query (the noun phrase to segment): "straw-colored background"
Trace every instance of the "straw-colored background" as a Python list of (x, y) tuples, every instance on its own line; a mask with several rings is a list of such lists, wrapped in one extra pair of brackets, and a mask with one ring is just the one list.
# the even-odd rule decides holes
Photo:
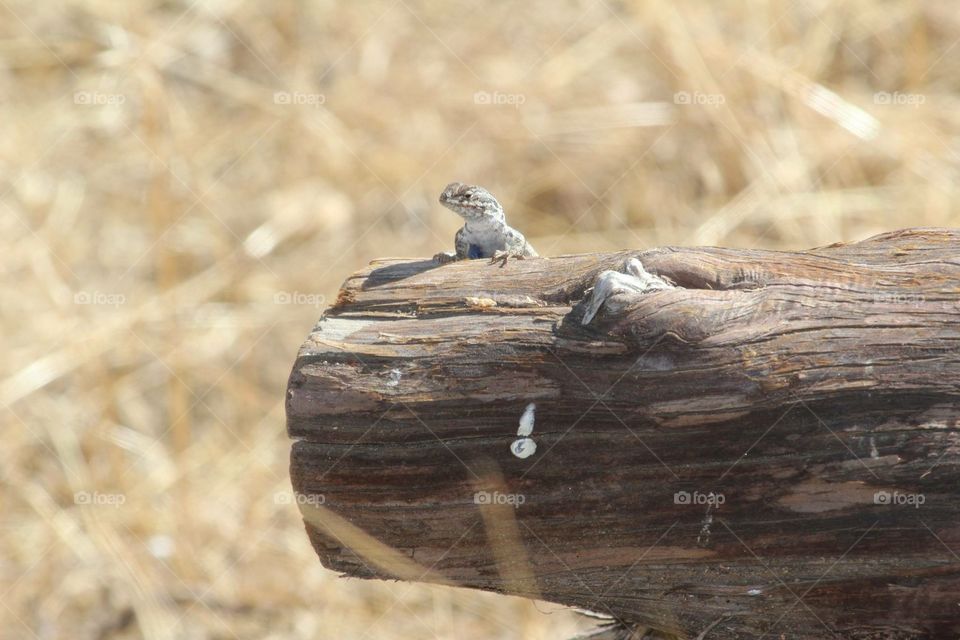
[(456, 179), (484, 184), (504, 201), (510, 218), (544, 255), (688, 243), (799, 249), (915, 225), (958, 225), (960, 14), (949, 0), (711, 2), (604, 0), (519, 2), (148, 0), (0, 1), (0, 302), (2, 306), (0, 498), (0, 638), (562, 638), (590, 625), (559, 607), (457, 589), (342, 579), (318, 565), (289, 496), (283, 402), (285, 381), (299, 344), (345, 277), (377, 256), (425, 256), (450, 247), (458, 220), (435, 201), (445, 183)]

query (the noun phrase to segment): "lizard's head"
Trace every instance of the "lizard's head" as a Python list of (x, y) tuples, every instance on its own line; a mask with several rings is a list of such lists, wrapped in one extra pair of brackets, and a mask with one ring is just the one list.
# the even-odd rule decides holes
[(482, 187), (454, 182), (446, 186), (439, 199), (444, 206), (458, 214), (467, 221), (478, 221), (492, 219), (504, 220), (504, 212), (502, 207), (495, 197)]

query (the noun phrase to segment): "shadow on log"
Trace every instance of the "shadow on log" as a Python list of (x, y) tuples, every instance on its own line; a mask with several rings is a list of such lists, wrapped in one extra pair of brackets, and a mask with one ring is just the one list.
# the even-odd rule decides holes
[[(300, 350), (288, 384), (287, 408), (292, 480), (311, 540), (324, 565), (350, 576), (428, 581), (541, 598), (609, 615), (617, 621), (685, 638), (778, 638), (954, 638), (960, 628), (960, 231), (912, 229), (802, 252), (677, 248), (511, 261), (504, 268), (478, 260), (439, 266), (426, 261), (384, 260), (351, 277)], [(644, 293), (616, 289), (589, 324), (582, 324), (592, 288), (603, 271), (621, 272), (630, 257), (670, 286)]]

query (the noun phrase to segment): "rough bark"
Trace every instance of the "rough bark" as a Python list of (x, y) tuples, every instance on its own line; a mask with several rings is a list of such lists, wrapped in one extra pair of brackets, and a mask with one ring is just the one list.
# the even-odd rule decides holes
[[(428, 261), (382, 260), (353, 276), (301, 348), (289, 381), (287, 406), (292, 478), (312, 542), (324, 565), (351, 576), (417, 579), (549, 599), (691, 639), (712, 625), (706, 638), (954, 638), (960, 628), (960, 231), (912, 229), (802, 252), (677, 248), (511, 261), (503, 268), (478, 260), (439, 267)], [(619, 270), (628, 257), (638, 257), (647, 270), (677, 285), (672, 289), (616, 297), (588, 327), (580, 324), (587, 292), (603, 269)], [(535, 403), (534, 454), (523, 459), (511, 452), (520, 416)]]

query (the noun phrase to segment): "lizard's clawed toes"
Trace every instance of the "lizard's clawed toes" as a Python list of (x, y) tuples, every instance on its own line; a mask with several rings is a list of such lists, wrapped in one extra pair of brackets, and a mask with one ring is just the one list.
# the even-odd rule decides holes
[(514, 253), (509, 251), (497, 250), (491, 258), (490, 261), (490, 265), (499, 262), (501, 267), (504, 267), (509, 259), (512, 258), (518, 260), (522, 260), (526, 257), (520, 253)]

